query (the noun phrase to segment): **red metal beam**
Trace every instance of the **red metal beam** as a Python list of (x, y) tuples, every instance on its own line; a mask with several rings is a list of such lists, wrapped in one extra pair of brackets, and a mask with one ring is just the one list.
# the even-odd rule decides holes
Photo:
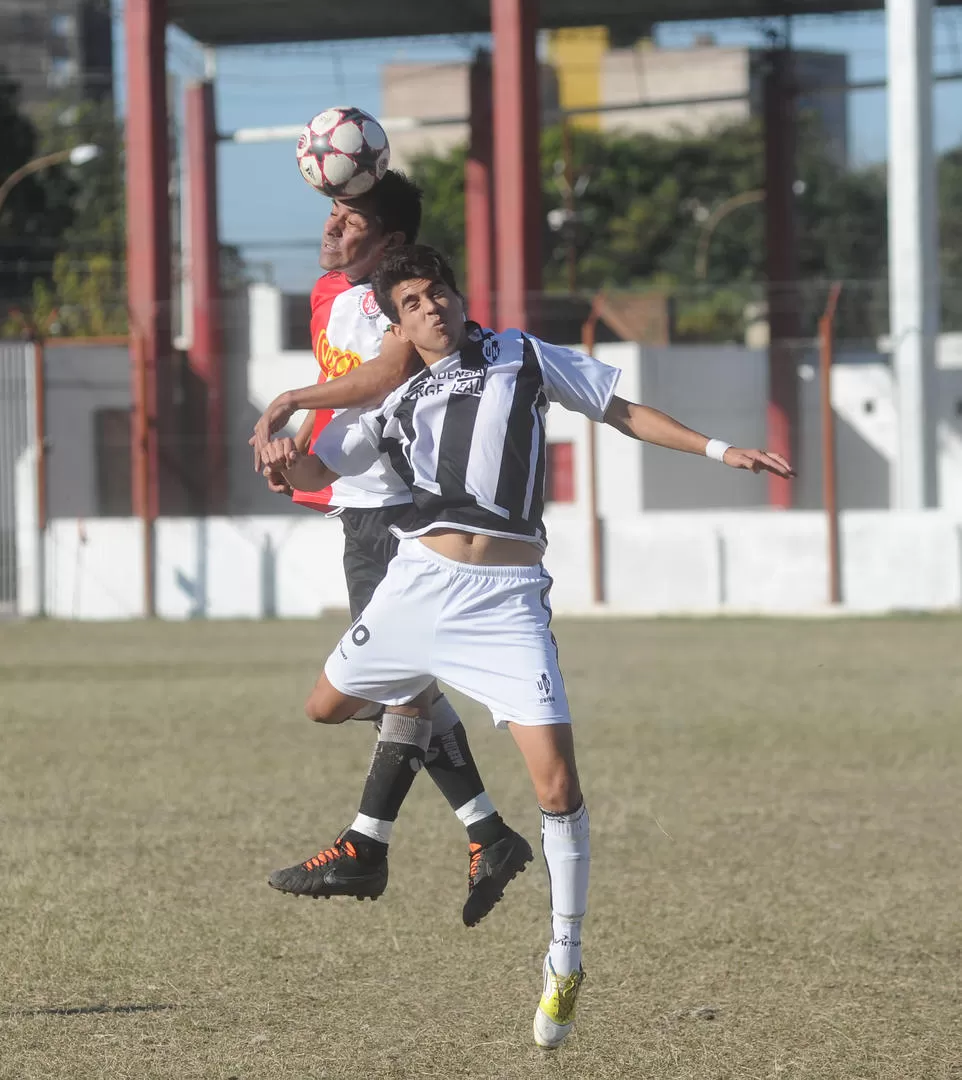
[(493, 195), (492, 71), (490, 53), (479, 50), (470, 69), (470, 143), (465, 168), (465, 234), (468, 313), (472, 319), (484, 326), (495, 326), (494, 294), (495, 253)]
[[(797, 445), (798, 397), (795, 348), (799, 335), (799, 298), (797, 290), (797, 244), (794, 185), (795, 175), (796, 102), (792, 52), (785, 48), (767, 53), (763, 87), (767, 290), (769, 333), (769, 400), (767, 410), (767, 448), (793, 461)], [(791, 508), (793, 499), (792, 480), (769, 474), (769, 502), (772, 507)]]
[(175, 474), (163, 465), (162, 451), (172, 452), (173, 420), (172, 365), (171, 361), (169, 168), (165, 70), (166, 0), (126, 0), (124, 14), (126, 51), (127, 107), (126, 175), (128, 300), (133, 371), (134, 422), (133, 439), (133, 511), (149, 522), (156, 518), (169, 501)]
[(542, 283), (541, 250), (542, 225), (539, 156), (540, 111), (536, 40), (540, 5), (537, 0), (491, 0), (491, 25), (494, 42), (493, 84), (495, 215), (497, 243), (496, 260), (497, 326), (537, 330), (537, 309)]
[(202, 424), (207, 466), (203, 508), (209, 513), (223, 512), (226, 505), (227, 482), (225, 428), (225, 404), (222, 338), (216, 168), (216, 128), (213, 83), (205, 82), (190, 85), (185, 92), (185, 114), (190, 252), (189, 274), (192, 309), (192, 331), (188, 359), (194, 385), (200, 389), (199, 408), (192, 413), (193, 422)]

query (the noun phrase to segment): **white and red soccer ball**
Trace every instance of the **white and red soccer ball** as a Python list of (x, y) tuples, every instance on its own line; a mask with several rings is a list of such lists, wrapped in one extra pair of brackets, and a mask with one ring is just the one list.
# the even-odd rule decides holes
[(370, 190), (383, 176), (388, 167), (390, 155), (389, 143), (383, 128), (373, 116), (357, 107), (331, 107), (314, 117), (305, 127), (297, 142), (297, 161), (304, 179), (317, 190), (330, 198), (358, 196)]

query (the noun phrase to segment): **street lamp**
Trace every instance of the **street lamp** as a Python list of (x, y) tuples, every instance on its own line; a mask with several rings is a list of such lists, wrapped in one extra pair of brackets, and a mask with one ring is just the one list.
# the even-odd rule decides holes
[[(707, 276), (709, 247), (712, 236), (717, 225), (731, 212), (743, 206), (764, 201), (766, 192), (762, 189), (757, 189), (740, 193), (724, 201), (713, 212), (708, 213), (706, 208), (698, 206), (695, 213), (696, 219), (703, 227), (698, 239), (695, 258), (695, 277), (702, 281)], [(803, 195), (807, 188), (805, 181), (798, 179), (792, 183), (792, 192), (797, 196)]]
[(29, 161), (12, 173), (0, 186), (0, 210), (7, 196), (16, 184), (27, 176), (53, 165), (69, 162), (71, 165), (81, 166), (97, 158), (101, 153), (101, 147), (91, 144), (82, 144), (75, 147), (50, 153)]
[(765, 200), (765, 190), (753, 190), (741, 193), (726, 200), (701, 222), (702, 226), (702, 231), (699, 236), (695, 256), (695, 277), (702, 281), (707, 275), (709, 245), (714, 231), (721, 220), (734, 210), (742, 206)]

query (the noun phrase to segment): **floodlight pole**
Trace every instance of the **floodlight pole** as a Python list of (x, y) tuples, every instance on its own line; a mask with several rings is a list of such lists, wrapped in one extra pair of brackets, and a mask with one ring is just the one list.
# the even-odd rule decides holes
[(937, 232), (937, 192), (932, 125), (932, 0), (890, 0), (886, 3), (889, 95), (889, 135), (888, 174), (890, 333), (898, 422), (898, 449), (893, 471), (892, 507), (907, 511), (938, 505), (934, 402), (935, 396), (935, 346), (939, 328), (940, 297)]

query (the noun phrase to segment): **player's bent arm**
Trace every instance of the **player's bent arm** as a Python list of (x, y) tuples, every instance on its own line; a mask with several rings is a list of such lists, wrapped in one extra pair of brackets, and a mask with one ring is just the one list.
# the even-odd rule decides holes
[(337, 378), (288, 392), (288, 403), (294, 411), (302, 409), (336, 409), (372, 407), (378, 405), (394, 390), (423, 368), (423, 362), (413, 346), (390, 333), (384, 335), (379, 355)]
[[(423, 362), (412, 346), (392, 333), (386, 333), (383, 338), (379, 354), (343, 376), (283, 393), (270, 403), (256, 423), (249, 443), (254, 449), (254, 469), (260, 471), (266, 462), (264, 449), (272, 436), (284, 428), (295, 412), (302, 410), (365, 408), (380, 404), (390, 393), (423, 368)], [(312, 429), (306, 420), (298, 434), (298, 447), (306, 452), (309, 445), (300, 438), (306, 430), (308, 439)]]

